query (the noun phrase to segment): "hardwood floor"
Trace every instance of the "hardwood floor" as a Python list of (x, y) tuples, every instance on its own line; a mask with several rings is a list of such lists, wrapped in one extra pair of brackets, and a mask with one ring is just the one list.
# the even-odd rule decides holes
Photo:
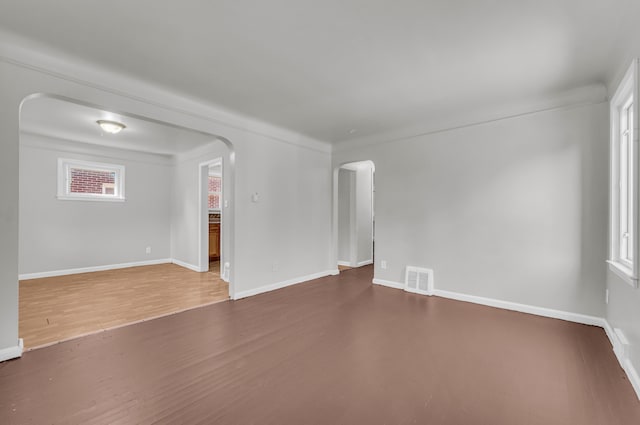
[(111, 328), (228, 299), (228, 284), (219, 278), (219, 264), (213, 263), (210, 273), (198, 273), (173, 264), (156, 265), (21, 281), (19, 288), (19, 334), (28, 349)]
[(370, 266), (237, 301), (229, 301), (104, 332), (25, 353), (23, 358), (0, 364), (0, 424), (56, 424), (311, 424), (562, 425), (627, 425), (640, 423), (640, 403), (616, 360), (605, 333), (599, 328), (435, 297), (421, 296), (371, 284), (372, 270)]

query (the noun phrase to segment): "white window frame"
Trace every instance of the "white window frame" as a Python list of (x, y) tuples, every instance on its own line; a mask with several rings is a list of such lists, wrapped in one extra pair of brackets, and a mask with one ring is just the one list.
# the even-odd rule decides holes
[[(639, 200), (638, 169), (638, 135), (639, 111), (638, 59), (635, 59), (620, 84), (610, 103), (610, 172), (610, 204), (609, 219), (610, 223), (609, 234), (609, 268), (634, 288), (638, 288), (640, 241), (638, 235)], [(622, 127), (625, 120), (628, 132)], [(631, 108), (630, 116), (626, 115), (629, 111), (630, 104)], [(629, 248), (632, 255), (627, 255)]]
[[(125, 165), (94, 162), (73, 159), (59, 158), (58, 165), (57, 198), (61, 200), (101, 201), (114, 202), (121, 202), (125, 201)], [(114, 194), (74, 193), (70, 191), (70, 169), (77, 168), (103, 172), (115, 172)]]

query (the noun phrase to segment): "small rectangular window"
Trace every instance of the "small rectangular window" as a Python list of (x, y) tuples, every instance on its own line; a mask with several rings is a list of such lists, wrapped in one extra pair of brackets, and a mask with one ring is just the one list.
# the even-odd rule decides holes
[(636, 104), (638, 97), (638, 62), (635, 60), (617, 90), (610, 104), (611, 126), (611, 151), (610, 232), (610, 252), (608, 262), (612, 270), (627, 282), (636, 287), (638, 282), (638, 263), (635, 259), (638, 251), (638, 183), (638, 158), (637, 145), (638, 113)]
[(111, 201), (124, 201), (124, 181), (125, 167), (122, 165), (90, 162), (60, 158), (58, 161), (58, 198), (64, 200), (88, 200)]

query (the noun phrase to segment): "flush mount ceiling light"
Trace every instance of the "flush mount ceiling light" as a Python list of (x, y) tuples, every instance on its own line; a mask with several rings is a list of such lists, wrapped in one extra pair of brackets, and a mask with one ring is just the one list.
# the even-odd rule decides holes
[(100, 126), (104, 132), (112, 134), (116, 134), (127, 127), (123, 124), (118, 122), (106, 120), (98, 120), (97, 123)]

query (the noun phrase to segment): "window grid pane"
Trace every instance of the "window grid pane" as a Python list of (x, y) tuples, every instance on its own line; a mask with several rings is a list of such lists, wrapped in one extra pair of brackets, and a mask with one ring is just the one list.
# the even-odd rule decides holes
[(115, 187), (116, 173), (113, 171), (108, 171), (71, 167), (69, 170), (69, 193), (82, 194), (111, 195), (115, 195)]
[(634, 189), (633, 172), (633, 150), (634, 146), (633, 141), (633, 127), (629, 124), (633, 122), (633, 102), (626, 109), (625, 114), (626, 120), (626, 140), (628, 149), (627, 152), (627, 171), (627, 222), (626, 226), (627, 232), (627, 246), (625, 259), (632, 263), (634, 255), (633, 248), (634, 243), (633, 238), (633, 211), (632, 206), (634, 201), (634, 197), (633, 193)]
[(633, 107), (632, 98), (629, 98), (620, 111), (619, 120), (620, 129), (619, 164), (619, 229), (619, 259), (632, 264), (634, 255), (633, 248), (634, 243), (633, 238), (633, 192), (634, 188), (633, 181), (633, 145), (632, 126), (630, 125), (633, 121)]
[(220, 195), (218, 194), (209, 194), (208, 197), (208, 208), (211, 209), (219, 209), (220, 207)]
[(220, 203), (222, 187), (222, 182), (220, 176), (208, 176), (208, 209), (220, 209)]
[(211, 193), (217, 193), (221, 192), (221, 177), (219, 176), (209, 176), (208, 183), (208, 192)]
[(628, 164), (627, 152), (628, 154), (626, 137), (622, 135), (620, 143), (620, 154), (619, 167), (620, 171), (619, 192), (619, 226), (620, 258), (624, 260), (627, 256), (628, 222), (627, 218), (628, 212), (628, 174), (627, 170)]

